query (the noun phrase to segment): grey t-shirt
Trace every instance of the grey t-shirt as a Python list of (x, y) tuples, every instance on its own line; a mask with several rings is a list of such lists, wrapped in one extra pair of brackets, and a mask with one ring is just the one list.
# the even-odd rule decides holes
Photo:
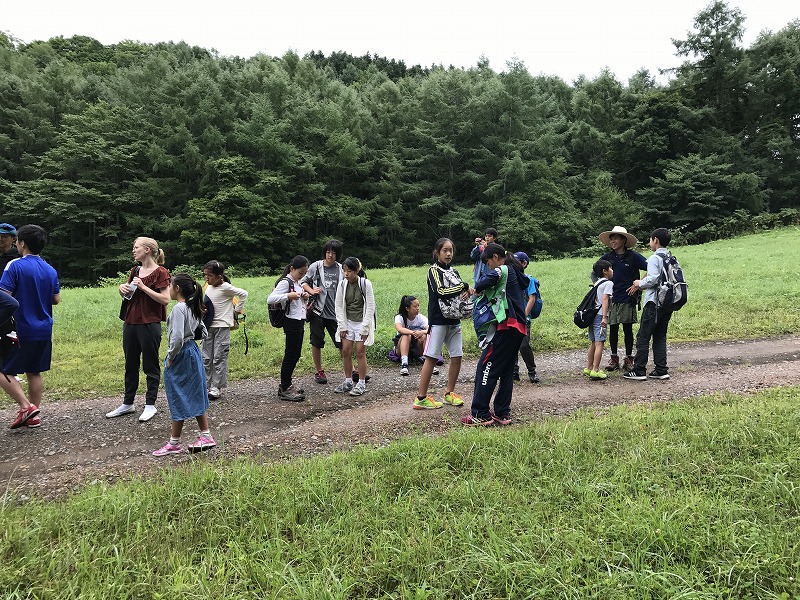
[(337, 289), (339, 283), (340, 267), (336, 264), (330, 267), (323, 265), (323, 279), (321, 287), (325, 288), (326, 292), (326, 299), (322, 314), (322, 319), (327, 319), (336, 320), (335, 307), (335, 300)]

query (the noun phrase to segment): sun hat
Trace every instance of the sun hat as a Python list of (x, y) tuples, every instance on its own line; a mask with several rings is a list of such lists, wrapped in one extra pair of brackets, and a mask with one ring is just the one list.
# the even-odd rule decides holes
[(16, 236), (17, 232), (15, 227), (7, 223), (0, 223), (0, 235), (12, 235)]
[(521, 252), (516, 252), (514, 255), (517, 260), (521, 262), (525, 262), (530, 263), (530, 261), (528, 255), (524, 252), (519, 251)]
[(626, 228), (620, 226), (616, 226), (610, 231), (604, 231), (598, 236), (601, 243), (607, 246), (610, 246), (610, 236), (613, 234), (621, 235), (626, 237), (626, 241), (625, 248), (632, 248), (639, 244), (637, 237), (627, 232)]

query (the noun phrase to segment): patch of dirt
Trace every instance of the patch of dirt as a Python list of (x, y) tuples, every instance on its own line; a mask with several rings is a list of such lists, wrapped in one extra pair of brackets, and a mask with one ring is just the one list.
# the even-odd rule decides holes
[[(459, 418), (468, 413), (477, 361), (464, 360), (457, 389), (465, 398), (465, 407), (420, 411), (410, 409), (418, 383), (419, 369), (413, 368), (409, 377), (400, 377), (398, 368), (371, 369), (367, 395), (356, 397), (332, 393), (340, 375), (329, 372), (331, 384), (318, 385), (308, 373), (299, 380), (309, 399), (301, 403), (280, 402), (276, 399), (277, 381), (271, 377), (231, 383), (222, 399), (211, 403), (209, 417), (217, 448), (201, 455), (175, 455), (156, 459), (150, 454), (168, 439), (170, 422), (168, 406), (162, 390), (157, 405), (159, 413), (147, 424), (137, 422), (143, 399), (138, 397), (137, 414), (106, 420), (105, 413), (119, 405), (121, 396), (49, 403), (42, 406), (40, 429), (4, 430), (0, 474), (7, 494), (23, 501), (31, 495), (58, 497), (93, 481), (113, 482), (140, 476), (152, 476), (167, 466), (199, 460), (222, 461), (245, 454), (263, 462), (326, 453), (359, 445), (380, 446), (412, 434), (438, 435), (461, 426)], [(746, 393), (800, 383), (800, 335), (755, 340), (670, 344), (668, 352), (671, 380), (629, 381), (614, 373), (606, 382), (591, 382), (579, 375), (585, 364), (585, 350), (543, 354), (536, 357), (541, 384), (515, 383), (512, 411), (516, 424), (570, 413), (578, 409), (630, 403), (673, 401), (716, 392)], [(448, 369), (446, 364), (432, 382), (431, 392), (438, 397), (443, 394)], [(184, 442), (192, 442), (197, 432), (196, 423), (188, 420), (184, 428)], [(16, 412), (10, 407), (0, 411), (0, 423), (11, 423)]]

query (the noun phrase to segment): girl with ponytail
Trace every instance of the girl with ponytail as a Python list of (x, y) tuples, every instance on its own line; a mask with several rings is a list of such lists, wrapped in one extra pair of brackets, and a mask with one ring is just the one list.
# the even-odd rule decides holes
[(216, 447), (209, 430), (207, 412), (209, 405), (202, 355), (195, 340), (205, 338), (208, 332), (202, 321), (204, 309), (202, 287), (188, 274), (179, 274), (173, 278), (169, 290), (171, 298), (177, 301), (168, 318), (168, 350), (164, 365), (165, 369), (164, 384), (172, 420), (170, 440), (163, 447), (153, 452), (155, 457), (184, 452), (180, 439), (184, 420), (195, 417), (201, 432), (198, 439), (187, 447), (189, 452), (200, 452)]

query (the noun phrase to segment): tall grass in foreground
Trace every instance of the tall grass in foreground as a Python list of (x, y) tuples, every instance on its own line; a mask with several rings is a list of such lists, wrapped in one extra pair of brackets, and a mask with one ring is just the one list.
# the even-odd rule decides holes
[(325, 458), (264, 465), (239, 460), (223, 470), (201, 459), (186, 467), (163, 473), (161, 480), (110, 486), (96, 484), (62, 502), (3, 506), (0, 516), (0, 594), (4, 598), (578, 598), (787, 598), (800, 596), (800, 413), (797, 408), (798, 387), (761, 393), (753, 397), (719, 396), (651, 407), (616, 407), (603, 414), (580, 412), (571, 417), (502, 430), (462, 430), (438, 439), (413, 438), (382, 449), (362, 449)]
[[(689, 302), (670, 322), (671, 341), (725, 338), (744, 338), (800, 332), (800, 288), (796, 281), (796, 269), (789, 268), (800, 254), (799, 228), (789, 228), (696, 246), (674, 248), (689, 281)], [(121, 345), (121, 323), (117, 317), (120, 299), (115, 287), (63, 290), (61, 303), (55, 310), (53, 365), (45, 380), (47, 398), (71, 398), (118, 393), (122, 390), (123, 360)], [(587, 289), (593, 259), (567, 259), (536, 262), (528, 270), (541, 280), (545, 309), (532, 328), (532, 344), (537, 351), (550, 351), (585, 346), (585, 332), (572, 325), (572, 313)], [(245, 357), (243, 331), (233, 332), (230, 359), (231, 380), (277, 374), (283, 354), (284, 333), (269, 326), (265, 301), (275, 282), (275, 275), (256, 278), (235, 278), (233, 283), (251, 292), (246, 310), (250, 349)], [(426, 267), (366, 270), (374, 285), (379, 319), (375, 345), (367, 350), (370, 364), (386, 364), (394, 329), (393, 321), (402, 294), (416, 294), (427, 313)], [(464, 325), (466, 355), (477, 355), (474, 331), (467, 320)], [(331, 370), (341, 367), (332, 343), (327, 343), (322, 356)], [(304, 350), (297, 373), (311, 373), (313, 369), (309, 350)], [(459, 265), (460, 275), (471, 282), (472, 265)], [(457, 258), (463, 261), (469, 249), (459, 247)]]

